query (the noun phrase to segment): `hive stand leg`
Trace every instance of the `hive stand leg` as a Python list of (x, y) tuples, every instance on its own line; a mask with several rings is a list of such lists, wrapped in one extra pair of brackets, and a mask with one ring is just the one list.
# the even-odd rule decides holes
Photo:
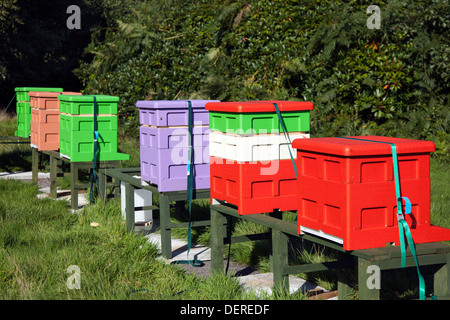
[(33, 184), (37, 184), (38, 182), (38, 178), (39, 160), (39, 154), (37, 149), (35, 148), (31, 148), (32, 150), (32, 182)]
[[(338, 290), (338, 300), (349, 300), (353, 295), (353, 290), (349, 284), (350, 278), (349, 280), (349, 276), (346, 273), (347, 269), (341, 269), (336, 271), (338, 274), (337, 284)], [(346, 258), (346, 253), (340, 252), (338, 252), (338, 260), (343, 262)]]
[(134, 232), (135, 228), (135, 219), (134, 192), (135, 188), (130, 184), (129, 183), (125, 183), (125, 208), (126, 220), (127, 232)]
[(71, 162), (70, 164), (71, 180), (71, 207), (74, 211), (78, 209), (78, 190), (76, 189), (76, 185), (78, 181), (78, 171), (79, 169), (76, 163)]
[(283, 272), (284, 267), (288, 265), (288, 245), (289, 237), (284, 233), (276, 229), (272, 229), (272, 266), (274, 285), (275, 289), (284, 290), (289, 291), (289, 276)]
[(163, 257), (167, 259), (171, 259), (172, 257), (171, 237), (170, 218), (170, 205), (169, 196), (162, 194), (159, 195), (160, 207), (160, 214), (161, 236), (161, 252)]
[(107, 179), (106, 175), (105, 175), (100, 171), (98, 171), (97, 174), (98, 179), (99, 187), (98, 193), (100, 198), (102, 199), (103, 203), (106, 203), (107, 197), (106, 191)]
[(448, 254), (447, 255), (447, 263), (445, 264), (435, 273), (434, 278), (434, 295), (436, 295), (439, 300), (439, 296), (443, 296), (448, 298), (450, 295), (450, 253)]
[(224, 226), (227, 222), (223, 214), (211, 208), (211, 271), (214, 272), (220, 273), (224, 271), (224, 241), (225, 233)]
[(360, 258), (358, 258), (358, 282), (359, 300), (380, 300), (380, 287), (373, 286), (373, 281), (371, 281), (375, 279), (370, 277), (380, 276), (380, 279), (377, 280), (381, 283), (381, 271), (378, 275), (371, 271), (370, 267), (376, 264), (372, 261)]
[(57, 196), (57, 160), (54, 156), (50, 155), (50, 197), (52, 198), (56, 198)]

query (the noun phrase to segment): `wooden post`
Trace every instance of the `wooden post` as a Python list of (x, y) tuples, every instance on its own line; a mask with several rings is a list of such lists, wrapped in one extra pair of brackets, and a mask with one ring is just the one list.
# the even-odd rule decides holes
[[(380, 300), (380, 288), (378, 288), (371, 286), (372, 282), (370, 281), (369, 277), (376, 276), (370, 271), (369, 267), (377, 264), (376, 262), (368, 260), (362, 258), (358, 258), (358, 284), (359, 300)], [(378, 275), (380, 278), (378, 281), (381, 282), (381, 270)]]
[(78, 171), (79, 169), (76, 162), (70, 162), (71, 182), (71, 207), (74, 211), (78, 209), (78, 190), (76, 184), (77, 186), (78, 178)]
[(171, 239), (170, 216), (170, 203), (169, 196), (162, 193), (159, 195), (160, 209), (160, 214), (161, 236), (161, 252), (163, 257), (167, 259), (171, 259), (172, 257)]
[[(354, 293), (352, 288), (351, 288), (349, 284), (349, 280), (350, 280), (346, 272), (349, 272), (349, 270), (343, 269), (339, 269), (338, 271), (337, 269), (338, 277), (337, 281), (338, 293), (338, 300), (350, 300)], [(347, 254), (343, 252), (338, 252), (338, 261), (343, 262), (345, 261)]]
[(52, 198), (56, 198), (57, 196), (57, 159), (52, 155), (50, 155), (50, 197)]
[(125, 208), (126, 218), (127, 232), (134, 232), (135, 228), (135, 220), (134, 201), (134, 189), (135, 189), (131, 184), (127, 183), (125, 183)]
[(38, 184), (38, 179), (39, 161), (39, 153), (37, 149), (35, 148), (31, 148), (32, 150), (32, 183), (34, 184)]
[(434, 278), (434, 295), (438, 296), (438, 300), (440, 295), (441, 296), (448, 297), (450, 296), (450, 253), (447, 253), (447, 255), (446, 264), (445, 264), (435, 273)]
[(215, 210), (211, 206), (211, 267), (211, 271), (219, 273), (224, 271), (224, 239), (225, 235), (224, 224), (226, 224), (226, 219), (223, 214)]
[(288, 243), (289, 239), (287, 235), (281, 231), (276, 229), (272, 229), (272, 266), (274, 285), (275, 289), (280, 289), (289, 291), (289, 276), (283, 271), (284, 267), (288, 266)]

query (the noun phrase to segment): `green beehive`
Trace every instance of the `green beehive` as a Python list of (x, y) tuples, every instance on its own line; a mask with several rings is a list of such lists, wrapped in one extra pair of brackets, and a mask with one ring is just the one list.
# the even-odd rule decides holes
[(117, 112), (117, 105), (119, 98), (115, 96), (99, 95), (89, 95), (85, 96), (77, 95), (62, 95), (57, 98), (60, 100), (60, 152), (61, 156), (68, 158), (73, 162), (89, 162), (94, 160), (94, 96), (96, 99), (96, 112), (97, 130), (99, 137), (97, 147), (97, 160), (104, 161), (129, 160), (129, 155), (117, 152), (118, 139), (117, 138), (117, 125), (118, 121)]
[[(269, 112), (241, 113), (223, 112), (209, 111), (209, 126), (211, 130), (216, 130), (224, 132), (230, 131), (230, 130), (236, 133), (244, 133), (248, 134), (252, 133), (257, 134), (261, 133), (282, 132), (276, 112), (267, 113)], [(310, 110), (302, 111), (297, 111), (283, 112), (283, 119), (287, 132), (306, 132), (310, 131)]]
[(30, 100), (28, 93), (32, 91), (51, 92), (60, 92), (64, 90), (61, 88), (54, 88), (32, 87), (15, 87), (16, 97), (17, 129), (15, 132), (15, 136), (27, 138), (30, 136), (31, 111)]

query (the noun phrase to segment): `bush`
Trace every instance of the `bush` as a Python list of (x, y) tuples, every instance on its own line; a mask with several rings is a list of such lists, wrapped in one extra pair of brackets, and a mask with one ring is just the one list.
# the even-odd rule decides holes
[(368, 29), (366, 25), (368, 4), (363, 1), (342, 2), (335, 0), (301, 3), (294, 1), (249, 0), (245, 1), (144, 1), (122, 0), (125, 9), (122, 15), (108, 20), (108, 30), (101, 41), (95, 38), (85, 52), (92, 55), (92, 61), (82, 63), (76, 72), (86, 87), (86, 93), (101, 92), (120, 96), (121, 121), (128, 130), (135, 130), (138, 125), (136, 101), (147, 99), (163, 100), (195, 98), (219, 99), (223, 101), (238, 100), (279, 99), (309, 100), (315, 102), (315, 109), (312, 113), (312, 135), (319, 136), (379, 134), (433, 140), (438, 148), (436, 155), (448, 160), (449, 125), (448, 100), (449, 54), (449, 3), (429, 0), (419, 4), (413, 1), (380, 2), (381, 18), (381, 29)]

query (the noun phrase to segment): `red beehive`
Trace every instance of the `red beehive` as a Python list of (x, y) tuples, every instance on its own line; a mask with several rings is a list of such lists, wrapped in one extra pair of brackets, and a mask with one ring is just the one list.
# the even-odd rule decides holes
[(225, 201), (238, 207), (238, 214), (242, 215), (262, 213), (263, 212), (271, 212), (275, 209), (282, 211), (293, 210), (296, 206), (297, 201), (296, 178), (293, 166), (290, 159), (265, 161), (242, 162), (216, 157), (210, 157), (211, 200), (218, 199)]
[[(352, 250), (382, 247), (389, 243), (399, 244), (399, 234), (397, 217), (397, 205), (393, 166), (392, 150), (390, 144), (339, 138), (313, 138), (311, 139), (298, 139), (293, 142), (293, 147), (297, 149), (298, 187), (298, 232), (312, 232), (342, 243), (345, 250)], [(394, 143), (397, 150), (401, 195), (411, 201), (411, 213), (404, 216), (409, 226), (415, 243), (420, 243), (450, 240), (450, 229), (430, 225), (430, 173), (429, 153), (435, 150), (434, 142), (395, 138), (371, 136), (353, 138)]]
[(59, 94), (70, 95), (82, 95), (78, 92), (47, 92), (33, 91), (28, 93), (30, 97), (31, 114), (30, 131), (30, 141), (31, 145), (41, 151), (55, 151), (59, 150), (60, 144), (59, 129), (60, 131), (60, 102), (57, 98)]

